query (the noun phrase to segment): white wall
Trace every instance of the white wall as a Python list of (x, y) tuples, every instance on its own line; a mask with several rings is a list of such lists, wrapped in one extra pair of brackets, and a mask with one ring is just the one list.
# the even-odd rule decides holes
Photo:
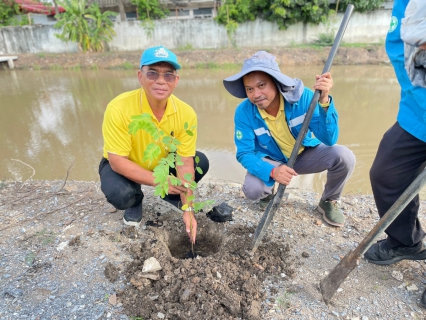
[[(106, 46), (109, 51), (131, 51), (136, 50), (141, 51), (150, 46), (161, 44), (172, 49), (187, 46), (194, 48), (219, 48), (231, 46), (224, 27), (211, 19), (190, 19), (186, 20), (164, 20), (156, 21), (152, 36), (148, 37), (146, 32), (139, 21), (116, 22), (114, 28), (117, 34), (111, 42)], [(299, 23), (291, 26), (286, 30), (279, 30), (275, 23), (259, 20), (240, 24), (236, 32), (236, 43), (238, 47), (262, 47), (309, 43), (317, 39), (319, 34), (338, 30), (343, 14), (331, 18), (327, 24), (313, 25)], [(8, 27), (0, 28), (0, 54), (12, 54), (50, 52), (54, 53), (67, 52), (74, 52), (78, 50), (76, 43), (64, 43), (53, 35), (59, 31), (51, 26), (26, 26), (24, 27)], [(370, 13), (354, 13), (352, 16), (342, 41), (349, 43), (376, 43), (384, 41), (389, 25), (391, 10), (378, 10)]]

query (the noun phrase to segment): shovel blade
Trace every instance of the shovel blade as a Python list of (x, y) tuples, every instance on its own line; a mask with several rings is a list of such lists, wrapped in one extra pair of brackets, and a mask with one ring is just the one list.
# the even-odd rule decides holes
[(324, 302), (328, 304), (341, 284), (359, 263), (360, 255), (359, 251), (355, 250), (349, 252), (339, 263), (320, 283), (320, 289)]

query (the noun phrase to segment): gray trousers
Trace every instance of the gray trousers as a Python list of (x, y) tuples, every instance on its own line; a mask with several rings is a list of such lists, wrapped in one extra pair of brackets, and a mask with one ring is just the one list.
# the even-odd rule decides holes
[[(342, 193), (345, 184), (351, 175), (354, 169), (356, 161), (355, 157), (352, 151), (345, 146), (339, 145), (328, 146), (321, 144), (312, 148), (306, 148), (298, 157), (293, 168), (298, 175), (317, 173), (327, 170), (327, 179), (321, 199), (324, 200), (338, 200)], [(257, 200), (262, 199), (272, 193), (272, 187), (266, 186), (262, 180), (247, 172), (242, 189), (246, 197), (252, 200)], [(282, 163), (271, 160), (267, 158), (262, 159), (278, 167)]]

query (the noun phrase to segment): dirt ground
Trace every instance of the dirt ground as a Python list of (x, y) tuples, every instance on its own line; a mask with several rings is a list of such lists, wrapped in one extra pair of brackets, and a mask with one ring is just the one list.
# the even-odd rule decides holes
[[(346, 194), (341, 202), (346, 218), (345, 227), (337, 228), (328, 226), (315, 209), (319, 199), (319, 194), (288, 188), (289, 196), (280, 206), (260, 246), (253, 255), (249, 250), (255, 230), (263, 213), (256, 202), (248, 201), (242, 195), (240, 185), (207, 181), (200, 185), (198, 198), (202, 200), (214, 200), (217, 204), (225, 202), (234, 207), (233, 222), (215, 223), (201, 213), (196, 216), (199, 223), (197, 242), (194, 249), (198, 256), (195, 260), (186, 258), (191, 248), (184, 232), (181, 217), (171, 213), (159, 217), (161, 222), (154, 226), (146, 226), (147, 221), (156, 221), (155, 199), (150, 188), (144, 188), (144, 217), (140, 228), (128, 227), (122, 223), (123, 212), (115, 210), (106, 202), (97, 182), (57, 181), (3, 181), (0, 185), (0, 294), (0, 319), (30, 318), (35, 319), (334, 319), (425, 319), (426, 313), (416, 304), (425, 285), (423, 280), (426, 269), (424, 261), (403, 261), (391, 266), (378, 266), (370, 264), (363, 259), (338, 290), (330, 305), (323, 303), (318, 284), (349, 250), (353, 250), (377, 221), (377, 214), (372, 196)], [(419, 216), (424, 219), (424, 202)], [(147, 263), (153, 259), (155, 263), (148, 267)]]
[[(313, 47), (293, 48), (273, 47), (271, 48), (232, 48), (197, 50), (196, 49), (184, 51), (180, 50), (174, 50), (183, 68), (216, 68), (228, 65), (235, 65), (240, 66), (244, 60), (254, 53), (259, 50), (265, 50), (275, 55), (280, 66), (303, 65), (324, 65), (330, 51), (330, 47)], [(105, 52), (103, 53), (79, 53), (57, 54), (44, 53), (34, 54), (20, 54), (18, 60), (14, 61), (16, 69), (53, 69), (100, 68), (98, 69), (111, 68), (138, 68), (141, 52)], [(388, 61), (383, 45), (366, 45), (363, 47), (340, 47), (334, 61), (334, 65), (382, 64)], [(7, 67), (5, 62), (3, 68)]]

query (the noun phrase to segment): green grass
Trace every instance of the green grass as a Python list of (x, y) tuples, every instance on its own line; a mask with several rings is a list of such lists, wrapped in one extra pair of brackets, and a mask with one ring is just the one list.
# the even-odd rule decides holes
[(50, 65), (49, 68), (51, 70), (63, 70), (63, 67), (59, 65)]
[(126, 62), (121, 65), (117, 67), (127, 70), (129, 70), (133, 69), (133, 64), (129, 62)]
[(32, 266), (36, 258), (36, 254), (32, 252), (28, 253), (25, 257), (25, 262), (28, 266)]
[(44, 58), (45, 57), (45, 53), (37, 53), (37, 56), (40, 58)]
[(50, 231), (45, 228), (44, 229), (35, 233), (35, 235), (41, 242), (41, 243), (43, 246), (48, 244), (54, 241), (55, 234), (51, 231)]
[(278, 298), (277, 296), (276, 303), (278, 308), (283, 311), (284, 310), (290, 308), (291, 305), (290, 300), (290, 296), (291, 294), (285, 290)]
[(241, 65), (234, 63), (225, 63), (221, 64), (214, 62), (207, 62), (205, 63), (198, 63), (193, 66), (197, 69), (215, 69), (230, 70), (237, 69), (241, 68)]
[(182, 46), (179, 46), (177, 49), (180, 51), (187, 51), (192, 50), (194, 49), (192, 45), (188, 43)]

